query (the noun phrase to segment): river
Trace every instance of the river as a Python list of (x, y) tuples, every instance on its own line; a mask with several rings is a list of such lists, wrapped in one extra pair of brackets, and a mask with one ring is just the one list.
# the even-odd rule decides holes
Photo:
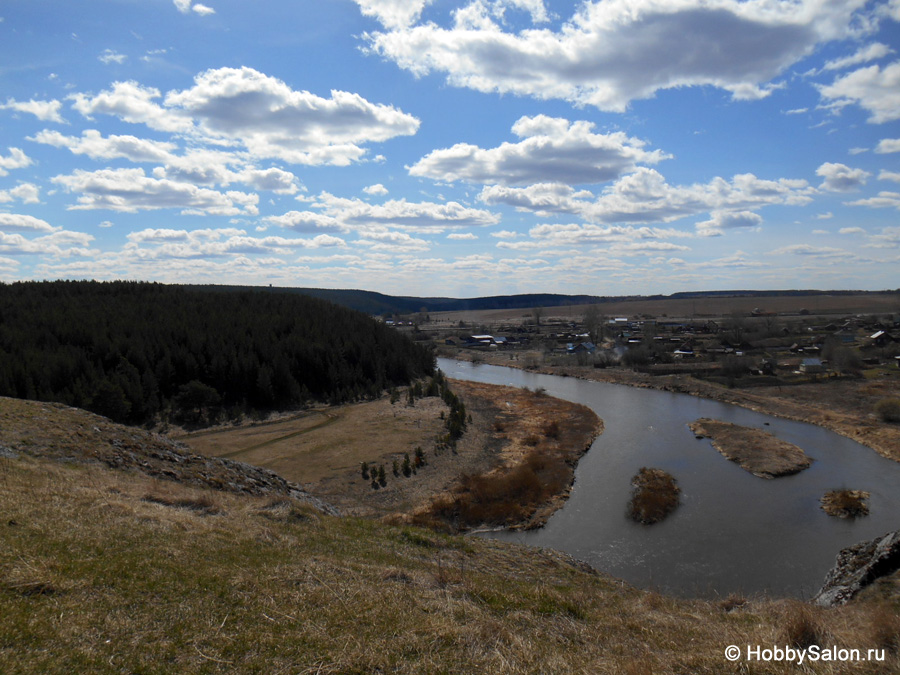
[[(900, 528), (900, 465), (853, 441), (817, 426), (772, 417), (728, 404), (682, 394), (533, 373), (517, 369), (438, 359), (438, 366), (451, 378), (519, 387), (543, 387), (550, 395), (587, 405), (604, 420), (604, 431), (578, 465), (571, 497), (543, 528), (528, 532), (495, 531), (482, 536), (561, 550), (633, 585), (685, 597), (724, 598), (730, 593), (808, 598), (817, 592), (840, 549)], [(755, 477), (718, 453), (707, 439), (697, 440), (687, 425), (702, 416), (766, 430), (803, 449), (815, 462), (801, 474), (768, 480)], [(631, 479), (641, 466), (659, 467), (674, 475), (682, 489), (682, 505), (665, 520), (652, 526), (639, 525), (626, 516)], [(821, 510), (819, 500), (826, 491), (841, 488), (870, 491), (870, 516), (851, 520), (830, 517)]]

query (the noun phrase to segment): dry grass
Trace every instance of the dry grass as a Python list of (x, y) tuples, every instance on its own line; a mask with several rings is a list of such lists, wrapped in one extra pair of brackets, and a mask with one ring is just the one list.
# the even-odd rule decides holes
[(413, 521), (418, 524), (432, 526), (449, 526), (452, 531), (461, 531), (485, 525), (492, 526), (512, 526), (527, 521), (539, 507), (567, 489), (570, 483), (571, 472), (563, 455), (535, 449), (514, 466), (504, 468), (482, 475), (464, 475), (451, 492), (436, 498), (428, 509), (415, 515)]
[(706, 418), (701, 418), (688, 425), (697, 436), (711, 438), (713, 446), (723, 455), (749, 472), (761, 478), (771, 478), (798, 473), (811, 465), (812, 461), (799, 447), (781, 440), (769, 433), (761, 430)]
[(827, 492), (821, 499), (821, 508), (829, 515), (842, 518), (854, 518), (869, 515), (869, 507), (867, 501), (870, 495), (867, 491), (841, 489)]
[(632, 480), (633, 490), (628, 511), (631, 518), (640, 523), (647, 525), (661, 521), (671, 513), (679, 504), (681, 491), (673, 477), (662, 469), (642, 467)]
[(439, 413), (447, 407), (437, 398), (419, 399), (413, 408), (400, 401), (392, 405), (386, 396), (376, 401), (320, 409), (286, 420), (187, 435), (179, 438), (196, 452), (210, 456), (226, 457), (270, 469), (289, 480), (301, 483), (312, 483), (357, 472), (361, 462), (382, 462), (407, 452), (411, 454), (424, 439), (434, 439), (443, 428)]
[[(839, 645), (863, 647), (894, 643), (897, 628), (885, 629), (885, 610), (857, 604), (833, 610), (812, 608), (808, 620), (795, 618), (784, 603), (754, 600), (725, 613), (716, 603), (680, 600), (637, 590), (573, 563), (560, 554), (359, 519), (328, 517), (288, 498), (254, 497), (161, 483), (141, 475), (22, 456), (0, 462), (0, 673), (223, 673), (246, 672), (287, 673), (693, 673), (754, 672), (762, 675), (798, 672), (795, 665), (774, 663), (728, 664), (722, 653), (727, 644), (770, 644), (804, 634), (804, 620), (819, 635)], [(889, 672), (900, 667), (896, 653), (885, 664), (813, 664), (803, 672), (823, 674)], [(214, 517), (145, 501), (145, 496), (162, 492), (168, 501), (210, 499), (221, 511)]]
[(574, 466), (602, 429), (602, 422), (586, 407), (547, 396), (544, 392), (472, 383), (455, 383), (467, 401), (491, 411), (495, 418), (490, 426), (497, 449), (489, 463), (480, 472), (462, 471), (448, 489), (414, 512), (412, 522), (422, 525), (460, 531), (485, 526), (497, 526), (531, 528), (540, 526), (565, 500), (574, 477)]

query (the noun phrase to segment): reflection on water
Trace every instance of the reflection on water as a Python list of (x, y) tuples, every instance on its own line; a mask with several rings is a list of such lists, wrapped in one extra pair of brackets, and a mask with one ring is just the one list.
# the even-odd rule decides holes
[[(900, 527), (900, 464), (883, 458), (874, 451), (820, 427), (771, 417), (735, 406), (679, 394), (531, 373), (519, 370), (440, 359), (438, 365), (449, 377), (519, 387), (544, 387), (548, 394), (587, 405), (604, 420), (605, 430), (579, 464), (571, 499), (542, 529), (531, 532), (495, 532), (484, 536), (562, 550), (634, 585), (685, 596), (722, 598), (732, 592), (808, 598), (818, 590), (840, 549)], [(718, 453), (707, 439), (697, 440), (686, 425), (701, 416), (764, 429), (800, 447), (815, 460), (811, 468), (797, 475), (768, 480), (755, 477)], [(664, 521), (649, 527), (636, 524), (626, 516), (631, 477), (643, 466), (659, 467), (674, 475), (682, 489), (682, 505)], [(828, 490), (844, 487), (869, 491), (871, 515), (854, 521), (829, 517), (819, 507), (819, 498)]]

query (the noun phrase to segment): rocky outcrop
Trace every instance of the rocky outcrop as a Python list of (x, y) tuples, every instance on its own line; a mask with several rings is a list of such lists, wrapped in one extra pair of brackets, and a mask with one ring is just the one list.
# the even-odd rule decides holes
[(900, 531), (896, 531), (842, 550), (837, 557), (835, 565), (826, 577), (824, 585), (814, 599), (815, 603), (822, 606), (835, 606), (845, 604), (864, 588), (878, 579), (900, 570)]
[(308, 503), (324, 513), (339, 516), (337, 509), (269, 470), (232, 460), (193, 454), (186, 446), (163, 435), (114, 423), (105, 418), (83, 410), (59, 404), (0, 398), (0, 447), (4, 456), (14, 456), (19, 453), (62, 461), (100, 463), (114, 469), (139, 472), (157, 478), (235, 493), (291, 497)]

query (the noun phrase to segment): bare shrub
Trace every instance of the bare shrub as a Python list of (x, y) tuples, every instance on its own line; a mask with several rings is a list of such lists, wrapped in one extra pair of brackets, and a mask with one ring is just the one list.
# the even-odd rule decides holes
[(558, 439), (560, 435), (560, 427), (558, 421), (552, 420), (543, 425), (542, 432), (547, 438)]
[(781, 631), (781, 640), (786, 644), (797, 649), (805, 649), (813, 645), (822, 645), (826, 643), (827, 637), (821, 621), (811, 606), (801, 602), (796, 601), (789, 604), (784, 615)]
[(718, 603), (720, 608), (721, 608), (726, 612), (730, 612), (741, 607), (745, 606), (748, 602), (746, 598), (738, 594), (733, 593)]
[(900, 423), (900, 399), (896, 398), (885, 398), (877, 402), (874, 409), (879, 418), (883, 421), (889, 423)]
[(660, 521), (679, 505), (681, 491), (673, 477), (660, 469), (642, 467), (632, 480), (632, 484), (634, 488), (629, 506), (629, 514), (634, 520), (643, 524), (652, 524)]
[(876, 648), (885, 650), (891, 653), (900, 653), (900, 617), (891, 607), (884, 605), (880, 605), (871, 613), (871, 638)]
[(428, 513), (414, 517), (414, 523), (424, 525), (431, 525), (434, 519), (450, 525), (453, 529), (460, 530), (483, 524), (503, 525), (523, 520), (540, 505), (565, 488), (568, 476), (565, 465), (559, 456), (532, 451), (522, 462), (511, 468), (482, 475), (463, 475), (459, 485), (451, 494), (434, 499)]
[(869, 510), (867, 500), (870, 496), (868, 492), (857, 490), (841, 489), (827, 492), (821, 499), (822, 509), (832, 516), (843, 518), (852, 518), (869, 515)]

